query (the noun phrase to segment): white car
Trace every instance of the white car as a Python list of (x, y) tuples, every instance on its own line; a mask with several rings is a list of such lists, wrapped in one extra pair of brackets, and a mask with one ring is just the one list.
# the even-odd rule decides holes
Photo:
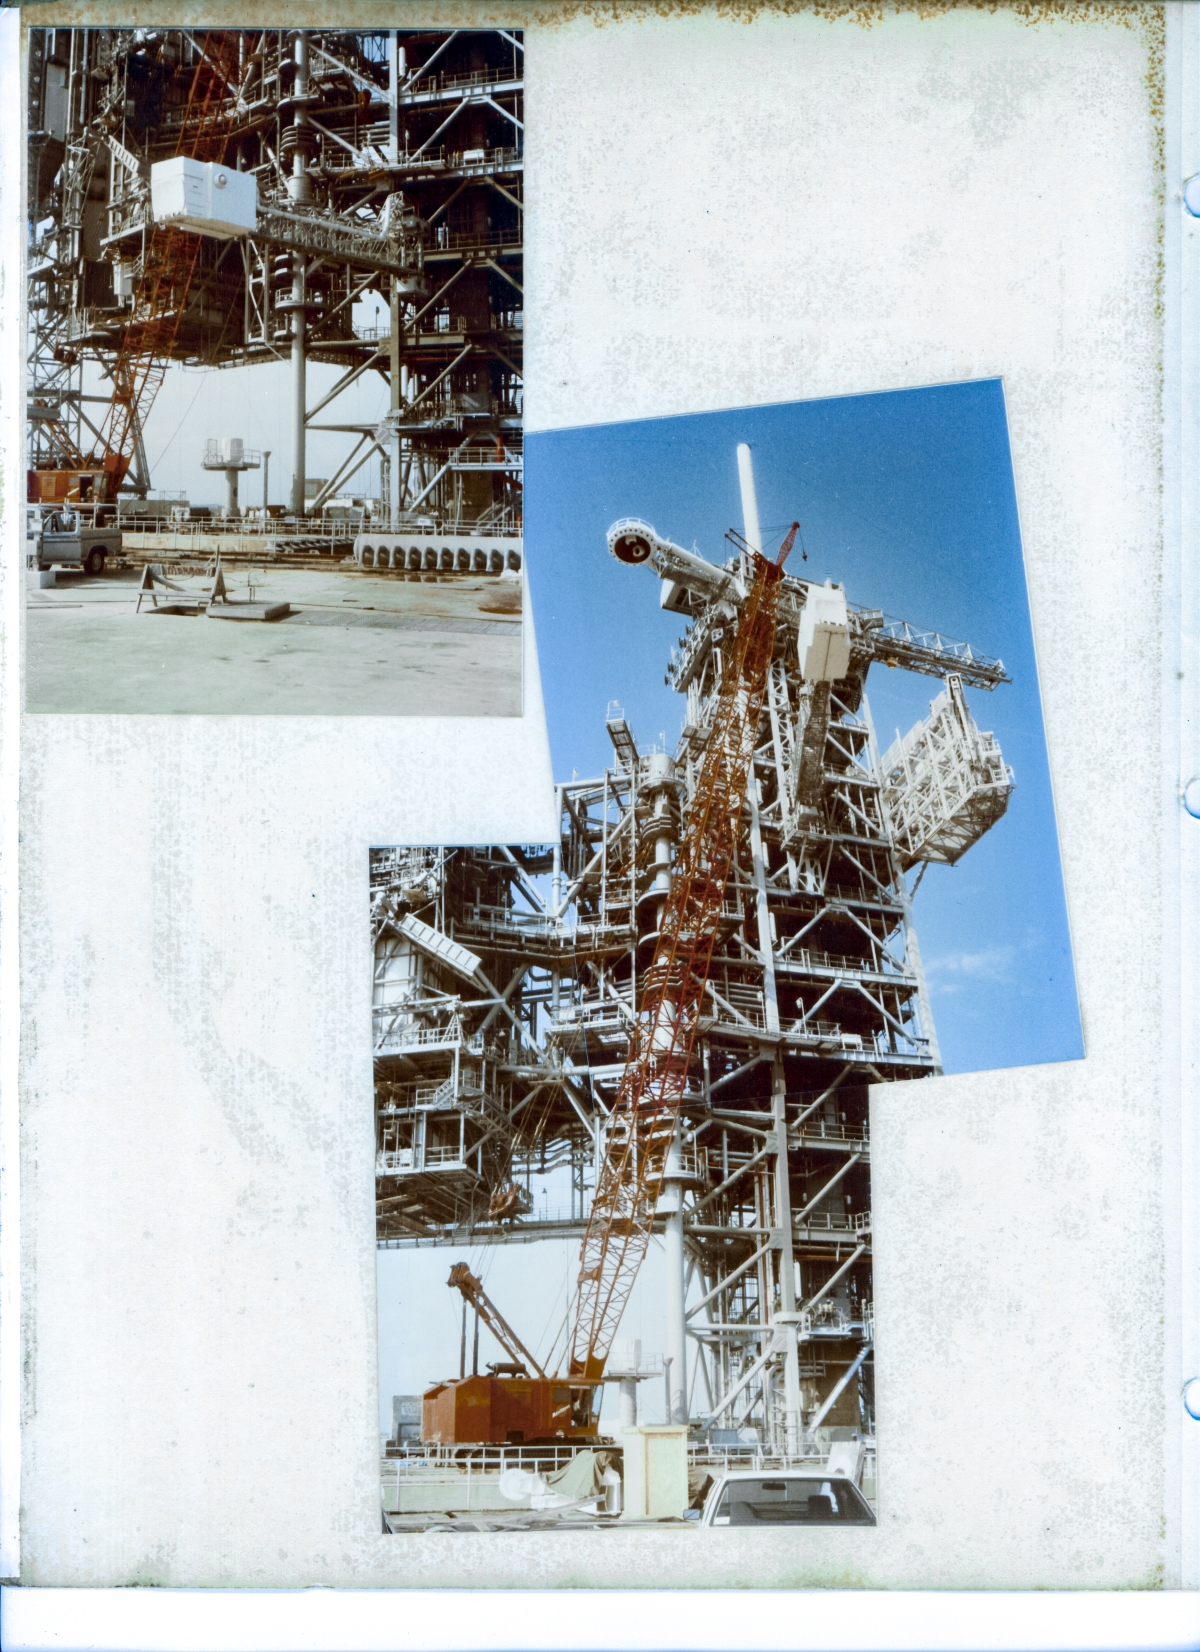
[(710, 1490), (700, 1518), (701, 1527), (776, 1525), (844, 1525), (875, 1526), (875, 1517), (861, 1492), (846, 1476), (816, 1469), (732, 1470), (720, 1475)]

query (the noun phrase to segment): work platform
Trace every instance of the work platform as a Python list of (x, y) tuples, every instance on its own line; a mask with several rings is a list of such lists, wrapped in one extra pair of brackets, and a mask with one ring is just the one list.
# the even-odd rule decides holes
[(195, 563), (200, 567), (216, 558), (231, 564), (283, 563), (295, 567), (323, 568), (353, 560), (353, 537), (316, 533), (296, 533), (276, 536), (233, 529), (213, 531), (133, 531), (122, 528), (120, 559), (124, 565), (138, 568), (153, 563)]
[(511, 536), (359, 533), (353, 536), (333, 530), (267, 532), (206, 525), (166, 530), (121, 529), (121, 563), (138, 568), (153, 563), (192, 561), (200, 565), (217, 557), (230, 564), (279, 564), (293, 567), (326, 568), (336, 563), (391, 578), (430, 583), (453, 578), (494, 578), (505, 573), (520, 573), (524, 563), (522, 538)]

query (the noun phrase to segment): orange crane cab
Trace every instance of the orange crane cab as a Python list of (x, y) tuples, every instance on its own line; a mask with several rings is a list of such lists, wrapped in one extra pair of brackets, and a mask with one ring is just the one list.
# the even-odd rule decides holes
[(601, 1389), (598, 1384), (549, 1377), (485, 1293), (481, 1282), (463, 1262), (453, 1265), (447, 1285), (460, 1291), (466, 1304), (472, 1305), (510, 1358), (490, 1366), (487, 1374), (474, 1374), (434, 1385), (423, 1395), (421, 1439), (425, 1444), (523, 1444), (595, 1439), (598, 1434)]
[(600, 1387), (539, 1376), (501, 1375), (475, 1375), (435, 1385), (423, 1395), (421, 1439), (426, 1444), (492, 1443), (513, 1445), (595, 1440), (599, 1430)]

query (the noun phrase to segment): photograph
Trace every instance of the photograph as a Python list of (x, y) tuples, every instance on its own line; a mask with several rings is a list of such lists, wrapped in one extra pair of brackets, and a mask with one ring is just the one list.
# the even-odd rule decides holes
[(964, 1642), (956, 1622), (1015, 1644), (1009, 1603), (1055, 1603), (1069, 1639), (1086, 1596), (1113, 1646), (1164, 1610), (1177, 1628), (1200, 1579), (1200, 1224), (1194, 1182), (1200, 1051), (1191, 914), (1200, 909), (1197, 416), (1200, 382), (1200, 6), (1187, 0), (787, 0), (284, 7), (243, 20), (171, 0), (125, 19), (90, 0), (0, 2), (0, 270), (5, 276), (0, 711), (0, 1641), (16, 1646), (254, 1639), (668, 1646)]
[(523, 42), (513, 31), (135, 28), (31, 28), (28, 35), (29, 445), (25, 539), (26, 709), (31, 712), (521, 716), (522, 710)]
[(371, 851), (382, 1482), (388, 1530), (540, 1530), (615, 1521), (873, 1526), (878, 1457), (874, 1406), (870, 1087), (902, 1081), (911, 1092), (944, 1072), (1080, 1058), (1082, 1049), (1001, 386), (992, 381), (556, 433), (531, 439), (530, 580), (555, 764), (560, 840), (547, 844), (384, 846)]

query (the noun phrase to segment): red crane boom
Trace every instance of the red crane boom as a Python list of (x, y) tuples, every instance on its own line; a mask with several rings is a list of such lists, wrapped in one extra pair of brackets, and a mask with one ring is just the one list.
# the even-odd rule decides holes
[(569, 1369), (570, 1377), (598, 1381), (650, 1238), (668, 1152), (683, 1097), (748, 782), (775, 638), (783, 559), (795, 538), (794, 526), (775, 564), (752, 550), (753, 581), (724, 670), (712, 724), (662, 918), (653, 961), (647, 973), (639, 1013), (609, 1126), (607, 1145), (582, 1246)]
[[(115, 497), (132, 460), (135, 443), (159, 389), (186, 310), (192, 278), (201, 253), (204, 237), (172, 227), (155, 226), (148, 240), (131, 316), (111, 371), (114, 395), (90, 464), (110, 473), (110, 497)], [(225, 99), (236, 98), (239, 69), (239, 41), (236, 31), (210, 31), (204, 38), (201, 53), (193, 71), (188, 100), (180, 127), (175, 153), (203, 161), (222, 161), (228, 141), (229, 123)]]

